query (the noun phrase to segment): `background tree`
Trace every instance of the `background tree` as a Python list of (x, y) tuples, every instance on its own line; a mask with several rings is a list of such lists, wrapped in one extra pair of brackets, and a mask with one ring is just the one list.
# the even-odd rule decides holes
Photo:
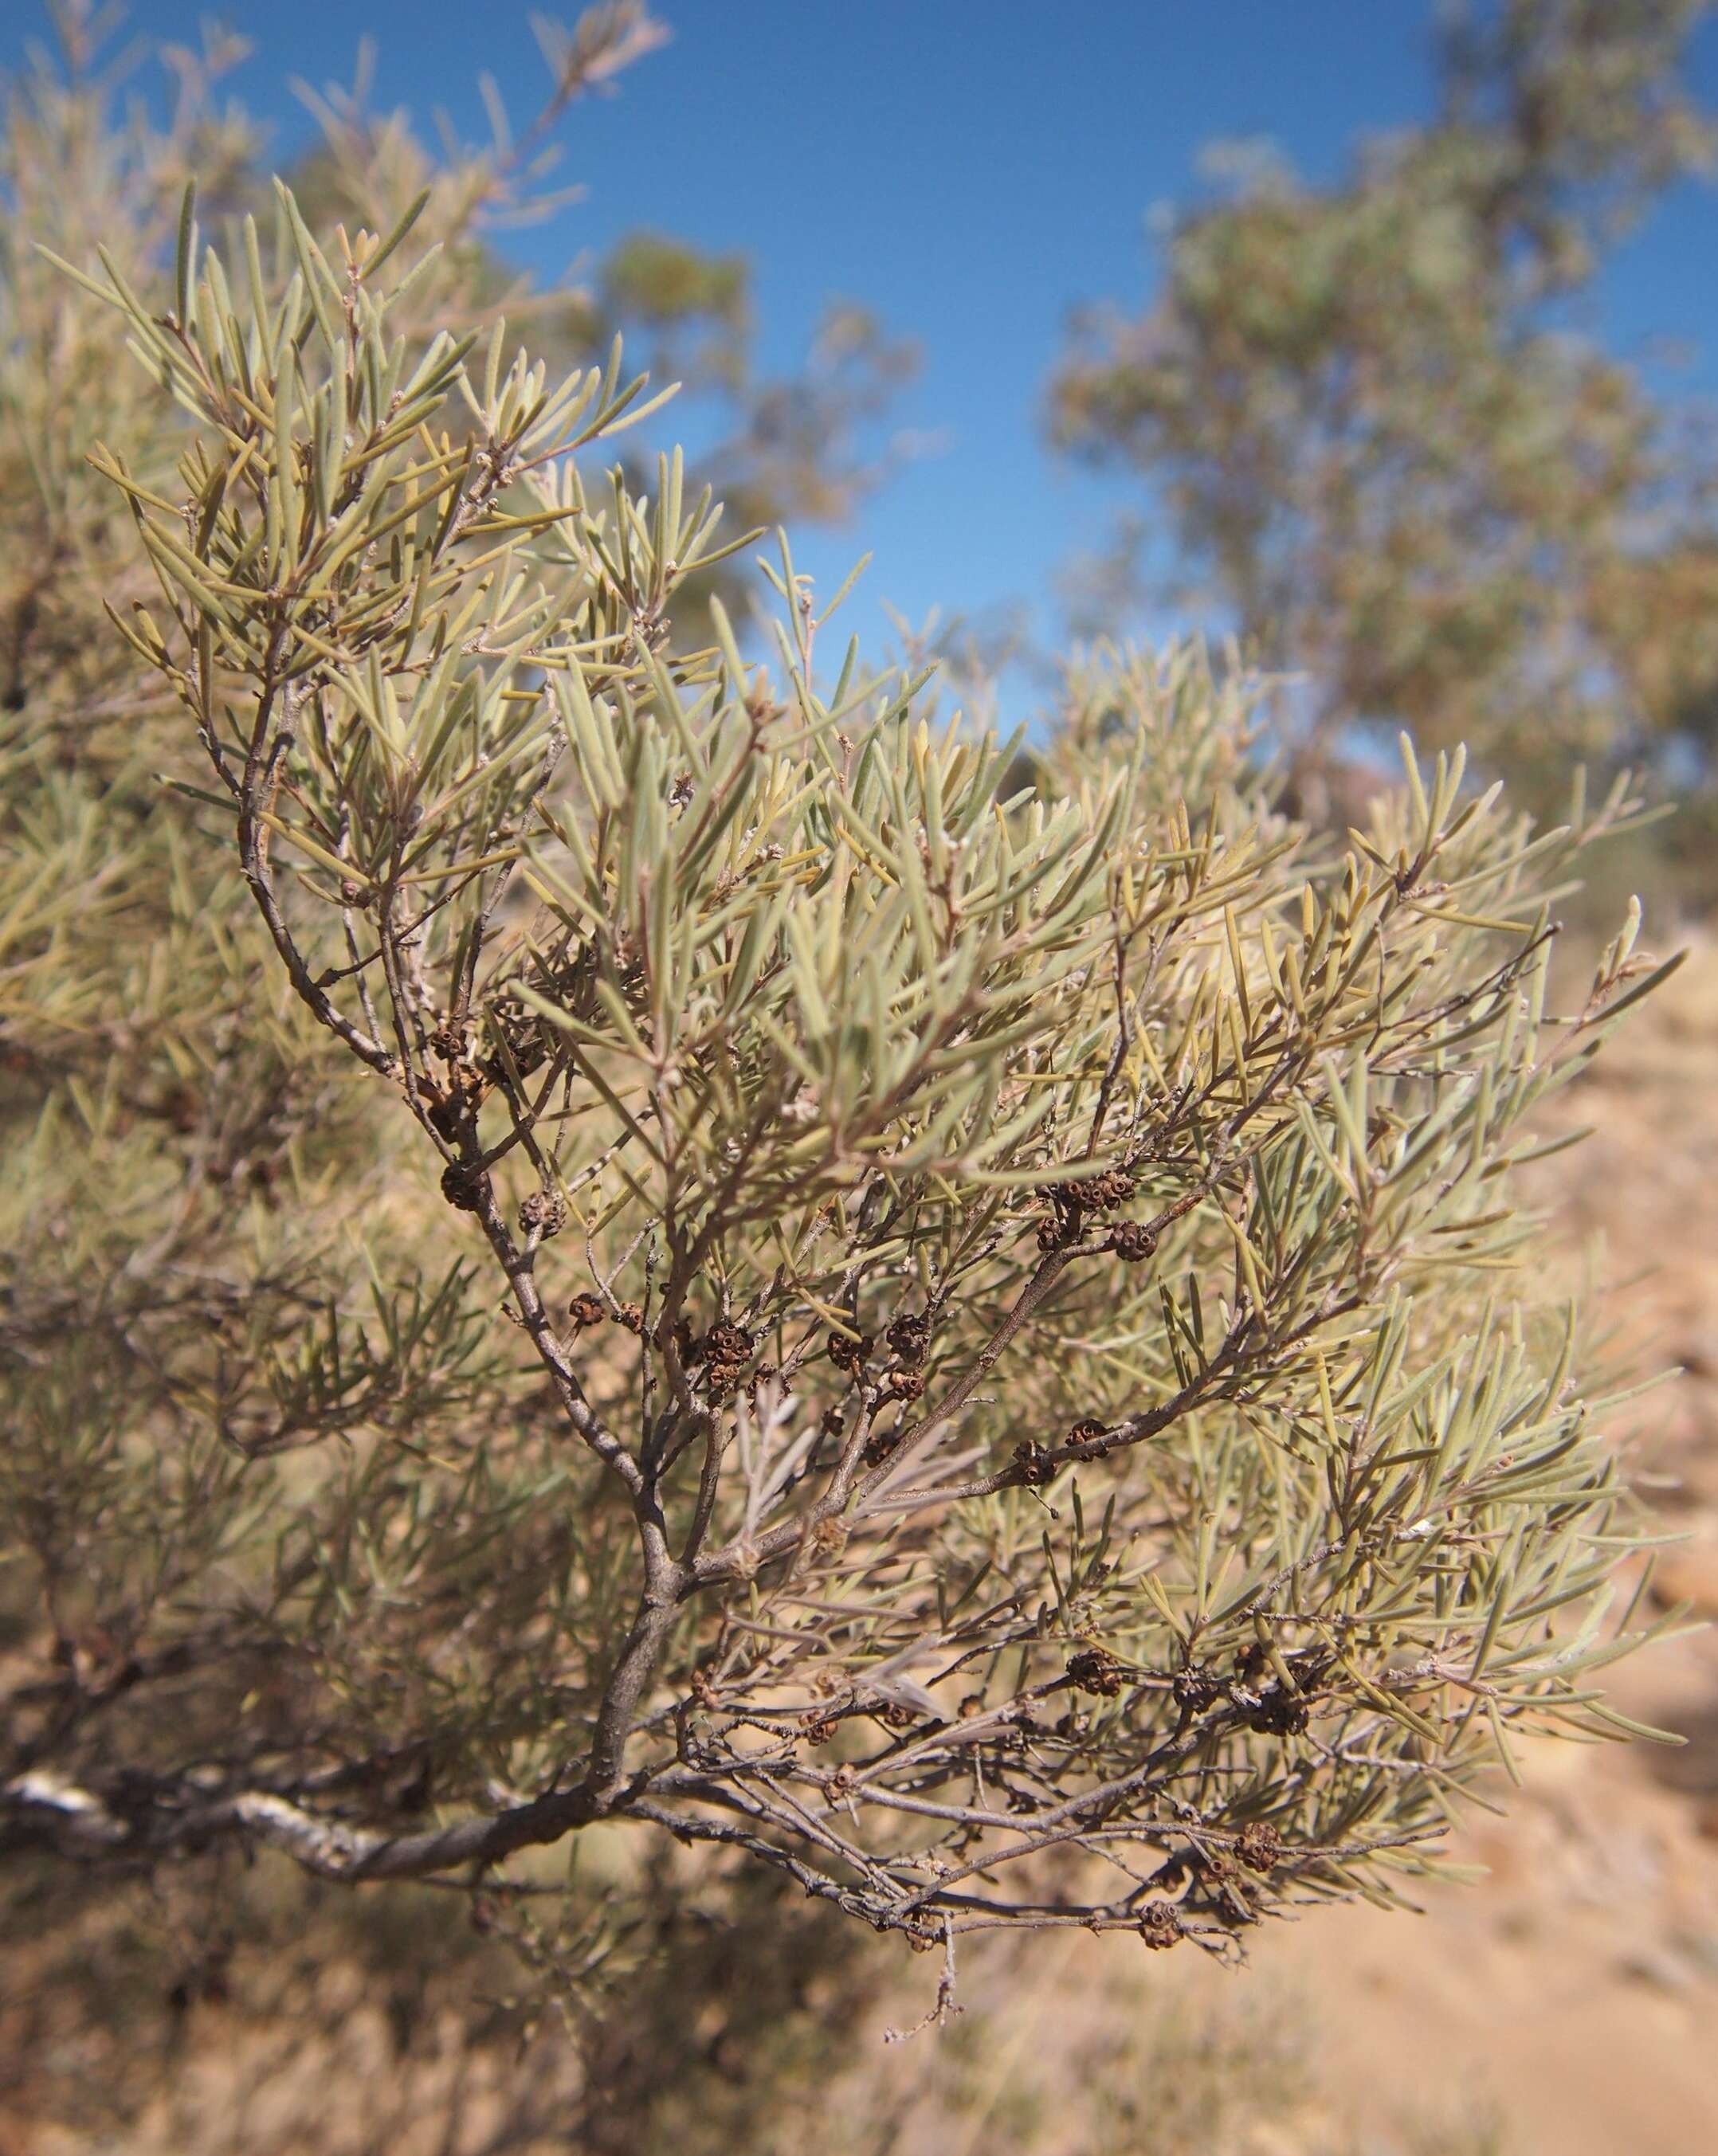
[(1427, 743), (1463, 742), (1541, 801), (1561, 797), (1577, 754), (1600, 767), (1643, 767), (1710, 798), (1718, 747), (1718, 533), (1712, 514), (1718, 460), (1699, 415), (1659, 403), (1635, 372), (1572, 332), (1570, 304), (1589, 283), (1607, 244), (1673, 180), (1710, 167), (1713, 127), (1682, 86), (1683, 55), (1704, 0), (1488, 0), (1445, 21), (1434, 118), (1366, 147), (1349, 177), (1330, 189), (1309, 187), (1276, 161), (1252, 162), (1233, 191), (1181, 213), (1170, 231), (1163, 292), (1141, 317), (1096, 313), (1083, 323), (1052, 387), (1052, 433), (1072, 454), (1150, 480), (1186, 561), (1208, 575), (1211, 597), (1266, 663), (1304, 670), (1299, 714), (1318, 758), (1364, 724), (1407, 722)]

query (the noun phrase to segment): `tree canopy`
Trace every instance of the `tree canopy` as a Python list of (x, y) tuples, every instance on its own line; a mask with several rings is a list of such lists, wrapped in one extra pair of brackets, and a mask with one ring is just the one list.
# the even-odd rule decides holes
[(1311, 186), (1273, 158), (1247, 164), (1235, 188), (1180, 213), (1167, 236), (1163, 289), (1142, 316), (1094, 311), (1083, 322), (1052, 388), (1052, 431), (1072, 454), (1139, 472), (1167, 512), (1182, 560), (1264, 663), (1304, 671), (1304, 717), (1325, 747), (1366, 723), (1405, 723), (1432, 745), (1464, 741), (1489, 769), (1507, 770), (1541, 802), (1560, 798), (1574, 757), (1709, 788), (1718, 747), (1718, 557), (1713, 445), (1699, 414), (1660, 403), (1638, 373), (1573, 331), (1567, 302), (1588, 285), (1607, 244), (1671, 182), (1711, 167), (1713, 125), (1683, 86), (1681, 63), (1704, 0), (1500, 0), (1455, 13), (1444, 28), (1434, 118), (1369, 145), (1337, 185)]

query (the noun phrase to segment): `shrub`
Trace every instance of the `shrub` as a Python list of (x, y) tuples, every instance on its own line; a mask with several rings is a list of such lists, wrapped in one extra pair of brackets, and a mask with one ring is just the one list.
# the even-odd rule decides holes
[[(649, 499), (579, 461), (647, 406), (615, 360), (558, 383), (494, 332), (394, 336), (423, 275), (400, 226), (317, 244), (284, 187), (271, 223), (203, 251), (188, 188), (170, 292), (117, 260), (67, 274), (118, 311), (142, 366), (193, 420), (173, 477), (131, 405), (91, 464), (129, 511), (159, 592), (111, 608), (136, 665), (182, 711), (178, 899), (34, 834), (45, 897), (11, 921), (15, 1068), (66, 1058), (15, 1151), (27, 1264), (4, 1317), (13, 1443), (1, 1480), (14, 1609), (43, 1608), (59, 1666), (13, 1695), (0, 1796), (7, 1843), (110, 1866), (260, 1844), (336, 1880), (432, 1879), (504, 1902), (524, 1853), (614, 1823), (773, 1870), (851, 1915), (931, 1948), (982, 1928), (1079, 1924), (1224, 1953), (1263, 1915), (1357, 1894), (1394, 1901), (1428, 1870), (1457, 1798), (1528, 1732), (1621, 1732), (1592, 1676), (1644, 1635), (1608, 1605), (1636, 1532), (1573, 1317), (1539, 1292), (1546, 1245), (1510, 1199), (1535, 1110), (1657, 978), (1627, 926), (1573, 1012), (1547, 1009), (1552, 904), (1581, 846), (1630, 813), (1620, 793), (1577, 831), (1535, 835), (1447, 757), (1407, 778), (1339, 860), (1276, 814), (1253, 755), (1248, 684), (1216, 677), (1198, 654), (1101, 651), (1074, 665), (1029, 787), (1002, 791), (1017, 747), (926, 720), (924, 680), (820, 664), (822, 608), (781, 543), (774, 669), (749, 663), (718, 602), (707, 649), (674, 635), (675, 591), (740, 546), (666, 458)], [(219, 953), (221, 1024), (168, 1024), (172, 979), (134, 978), (117, 1012), (75, 976), (85, 896), (173, 914), (152, 953)], [(212, 1096), (228, 1142), (172, 1166), (176, 1116), (207, 1139)]]

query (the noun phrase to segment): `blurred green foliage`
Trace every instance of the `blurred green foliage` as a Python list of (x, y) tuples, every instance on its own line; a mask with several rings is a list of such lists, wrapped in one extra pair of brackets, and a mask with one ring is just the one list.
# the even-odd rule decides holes
[[(1599, 774), (1632, 766), (1695, 805), (1669, 836), (1709, 896), (1707, 833), (1718, 774), (1718, 449), (1702, 413), (1661, 403), (1638, 372), (1575, 331), (1572, 310), (1616, 239), (1668, 184), (1712, 166), (1714, 126), (1683, 87), (1683, 54), (1705, 0), (1486, 0), (1445, 17), (1435, 117), (1371, 144), (1338, 185), (1314, 187), (1272, 157), (1232, 158), (1233, 186), (1176, 217), (1167, 234), (1164, 286), (1142, 316), (1092, 312), (1052, 382), (1052, 434), (1072, 454), (1140, 474), (1167, 513), (1181, 560), (1266, 665), (1300, 670), (1301, 783), (1315, 808), (1361, 727), (1405, 723), (1428, 746), (1465, 742), (1486, 770), (1507, 773), (1525, 798), (1560, 811), (1577, 758)], [(1100, 582), (1111, 599), (1138, 575), (1143, 517)]]

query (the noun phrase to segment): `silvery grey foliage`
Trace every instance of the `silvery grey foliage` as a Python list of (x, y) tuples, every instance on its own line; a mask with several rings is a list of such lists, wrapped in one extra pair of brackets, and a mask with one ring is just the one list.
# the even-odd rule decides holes
[(152, 1655), (197, 1673), (183, 1718), (124, 1712), (154, 1670), (92, 1670), (114, 1709), (46, 1717), (0, 1789), (14, 1833), (80, 1856), (148, 1861), (233, 1840), (274, 1845), (324, 1875), (506, 1885), (520, 1852), (618, 1825), (733, 1854), (927, 1948), (988, 1927), (1082, 1924), (1227, 1953), (1258, 1918), (1297, 1902), (1403, 1894), (1469, 1786), (1525, 1732), (1620, 1732), (1594, 1676), (1644, 1635), (1612, 1593), (1638, 1534), (1571, 1313), (1543, 1299), (1544, 1242), (1510, 1194), (1539, 1108), (1654, 978), (1628, 922), (1574, 1011), (1547, 1008), (1552, 902), (1581, 844), (1630, 812), (1621, 791), (1579, 830), (1537, 835), (1448, 758), (1417, 765), (1335, 859), (1275, 813), (1254, 752), (1252, 687), (1196, 652), (1097, 651), (1069, 666), (1054, 729), (1030, 754), (927, 713), (928, 684), (829, 650), (828, 617), (780, 542), (773, 663), (754, 664), (718, 605), (708, 649), (676, 636), (676, 590), (744, 542), (666, 458), (648, 498), (595, 464), (651, 400), (620, 359), (558, 382), (505, 336), (394, 334), (424, 267), (401, 228), (316, 240), (284, 187), (272, 223), (205, 249), (187, 190), (172, 290), (64, 265), (122, 317), (136, 357), (192, 422), (175, 476), (147, 470), (122, 431), (92, 461), (130, 511), (157, 593), (111, 609), (140, 672), (164, 681), (201, 753), (197, 841), (235, 864), (272, 963), (253, 1024), (340, 1114), (365, 1088), (389, 1132), (371, 1242), (321, 1251), (316, 1284), (257, 1337), (235, 1308), (229, 1394), (131, 1432), (130, 1457), (206, 1458), (219, 1546), (162, 1594)]

